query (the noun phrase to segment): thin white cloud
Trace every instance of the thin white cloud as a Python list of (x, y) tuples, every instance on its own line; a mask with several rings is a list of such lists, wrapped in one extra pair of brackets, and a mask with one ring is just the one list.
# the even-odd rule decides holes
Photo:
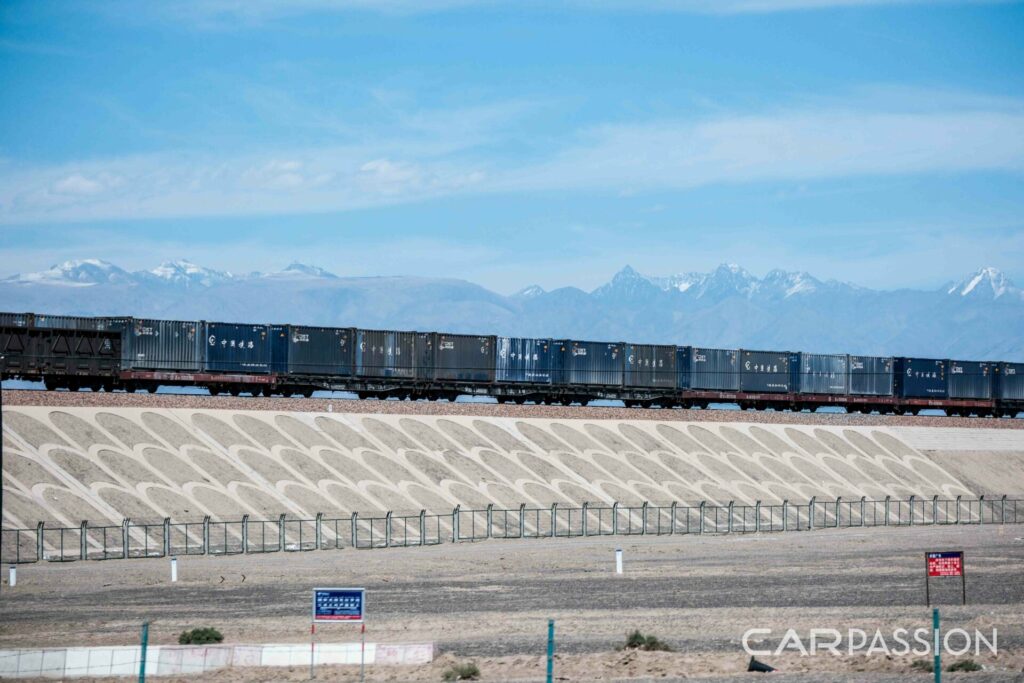
[(393, 136), (382, 130), (355, 146), (288, 150), (223, 157), (212, 153), (148, 155), (29, 168), (11, 162), (0, 167), (0, 224), (213, 215), (240, 215), (342, 211), (456, 195), (560, 190), (605, 191), (634, 195), (655, 190), (680, 190), (716, 184), (987, 171), (1024, 172), (1024, 101), (954, 98), (946, 93), (940, 110), (891, 110), (866, 102), (841, 107), (824, 103), (758, 114), (719, 115), (715, 118), (652, 121), (591, 127), (566, 137), (545, 156), (526, 161), (494, 152), (493, 143), (504, 139), (506, 122), (483, 127), (467, 141), (430, 127)]

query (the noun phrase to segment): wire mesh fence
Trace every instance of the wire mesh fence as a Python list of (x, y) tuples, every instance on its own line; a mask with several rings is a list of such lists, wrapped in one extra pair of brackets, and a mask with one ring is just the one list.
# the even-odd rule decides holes
[(837, 528), (894, 526), (1024, 524), (1024, 498), (1008, 498), (947, 499), (935, 498), (810, 500), (805, 503), (716, 504), (705, 501), (698, 504), (589, 505), (504, 508), (455, 508), (451, 513), (385, 514), (330, 517), (318, 514), (312, 519), (281, 517), (270, 520), (255, 520), (246, 515), (238, 520), (223, 520), (138, 522), (126, 518), (120, 525), (82, 523), (77, 527), (48, 526), (41, 522), (33, 529), (3, 529), (0, 535), (0, 562), (12, 564), (198, 555), (219, 555), (309, 551), (346, 548), (369, 549), (434, 545), (446, 542), (471, 542), (492, 539), (561, 538), (611, 536), (760, 533)]

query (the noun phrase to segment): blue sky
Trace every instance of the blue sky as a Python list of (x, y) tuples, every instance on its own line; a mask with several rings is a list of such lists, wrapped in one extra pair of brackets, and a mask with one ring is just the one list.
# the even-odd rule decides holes
[(397, 274), (462, 277), (506, 293), (528, 285), (597, 287), (626, 263), (652, 275), (707, 269), (730, 260), (761, 274), (776, 266), (876, 287), (932, 287), (988, 264), (1024, 282), (1024, 5), (1018, 2), (873, 0), (608, 0), (481, 2), (454, 0), (184, 0), (163, 2), (7, 0), (0, 13), (0, 275), (41, 269), (67, 258), (100, 257), (134, 270), (176, 257), (231, 271), (276, 270), (297, 259), (346, 275)]

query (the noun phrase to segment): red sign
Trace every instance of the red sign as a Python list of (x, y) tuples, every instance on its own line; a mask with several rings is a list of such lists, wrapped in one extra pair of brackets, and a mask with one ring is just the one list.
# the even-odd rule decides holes
[(926, 554), (927, 568), (928, 577), (957, 577), (963, 575), (963, 551), (948, 551), (946, 552), (932, 552)]

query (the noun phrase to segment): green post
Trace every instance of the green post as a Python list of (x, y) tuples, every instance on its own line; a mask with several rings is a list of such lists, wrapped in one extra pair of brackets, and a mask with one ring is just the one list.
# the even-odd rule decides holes
[(935, 683), (941, 683), (941, 661), (940, 638), (940, 623), (939, 608), (933, 608), (933, 647), (934, 645), (933, 661), (934, 679)]
[(552, 683), (553, 679), (553, 658), (555, 646), (554, 635), (554, 620), (549, 618), (548, 625), (548, 641), (547, 652), (546, 675), (546, 683)]
[(148, 622), (144, 622), (142, 627), (141, 644), (141, 650), (139, 674), (139, 683), (144, 683), (145, 681), (146, 660), (147, 656), (148, 638)]

